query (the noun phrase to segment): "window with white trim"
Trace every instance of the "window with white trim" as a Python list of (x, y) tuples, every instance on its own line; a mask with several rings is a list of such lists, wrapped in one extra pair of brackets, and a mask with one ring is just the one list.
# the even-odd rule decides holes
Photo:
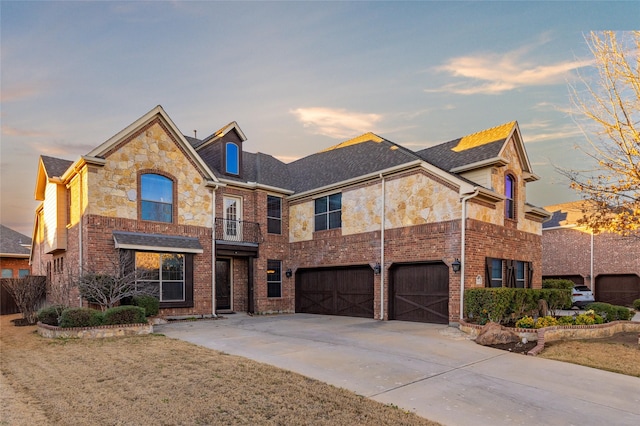
[(315, 231), (319, 231), (331, 229), (341, 228), (341, 215), (342, 193), (337, 193), (331, 195), (319, 198), (315, 200)]
[(174, 182), (170, 179), (162, 175), (151, 173), (147, 173), (140, 176), (140, 196), (141, 220), (173, 223), (173, 206)]
[(136, 285), (145, 287), (151, 294), (156, 294), (161, 302), (182, 302), (186, 300), (185, 281), (185, 255), (178, 253), (136, 252), (135, 257), (136, 274), (140, 277), (136, 281)]
[(268, 195), (267, 198), (267, 232), (271, 234), (281, 234), (282, 222), (282, 198), (274, 196)]

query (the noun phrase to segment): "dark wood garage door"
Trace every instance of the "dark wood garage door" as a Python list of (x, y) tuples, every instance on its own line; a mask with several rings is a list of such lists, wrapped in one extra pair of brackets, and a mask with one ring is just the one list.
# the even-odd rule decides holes
[(327, 268), (300, 270), (296, 271), (296, 312), (373, 318), (374, 314), (374, 279), (372, 267), (367, 266), (358, 266), (342, 268)]
[(430, 263), (428, 264), (414, 264), (398, 265), (391, 268), (390, 275), (391, 292), (390, 307), (390, 319), (400, 320), (444, 324), (448, 324), (449, 320), (448, 306), (449, 302), (449, 268), (444, 263)]
[(596, 278), (596, 292), (595, 297), (597, 301), (623, 306), (632, 306), (634, 300), (640, 298), (640, 277), (634, 274), (626, 275), (601, 275)]

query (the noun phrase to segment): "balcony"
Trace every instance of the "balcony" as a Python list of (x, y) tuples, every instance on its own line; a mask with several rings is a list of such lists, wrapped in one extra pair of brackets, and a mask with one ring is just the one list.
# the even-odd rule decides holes
[(215, 218), (215, 236), (216, 242), (222, 243), (242, 245), (257, 245), (262, 242), (262, 236), (259, 223), (234, 220), (229, 220), (221, 218)]

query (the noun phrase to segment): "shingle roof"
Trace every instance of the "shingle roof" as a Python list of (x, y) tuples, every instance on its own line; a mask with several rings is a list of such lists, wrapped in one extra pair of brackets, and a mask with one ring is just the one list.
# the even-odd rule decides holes
[[(26, 258), (30, 253), (31, 238), (28, 237), (3, 225), (0, 225), (0, 253), (5, 254), (25, 255)], [(22, 246), (26, 244), (26, 247)]]
[(419, 159), (412, 151), (386, 140), (377, 141), (369, 140), (343, 146), (339, 145), (331, 149), (302, 158), (287, 165), (291, 179), (291, 187), (296, 192), (302, 192), (358, 177), (410, 162)]
[(543, 229), (572, 225), (576, 225), (578, 220), (584, 217), (583, 210), (588, 210), (588, 204), (583, 201), (576, 201), (574, 202), (569, 202), (555, 205), (545, 206), (544, 209), (552, 213), (552, 217), (543, 224)]
[(498, 157), (509, 135), (517, 123), (514, 121), (465, 136), (451, 141), (418, 151), (417, 154), (426, 161), (443, 169), (449, 171), (465, 166)]
[(59, 177), (63, 175), (66, 171), (73, 163), (72, 161), (51, 157), (42, 155), (41, 158), (43, 162), (48, 177)]

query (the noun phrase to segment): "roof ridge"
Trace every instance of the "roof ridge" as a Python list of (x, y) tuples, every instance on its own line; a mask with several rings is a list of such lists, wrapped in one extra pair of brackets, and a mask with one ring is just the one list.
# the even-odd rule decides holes
[(318, 152), (324, 152), (333, 150), (365, 142), (369, 142), (369, 141), (373, 142), (380, 143), (386, 140), (372, 132), (367, 132), (351, 139), (329, 147)]
[(516, 124), (516, 120), (505, 123), (464, 136), (460, 138), (457, 145), (451, 149), (457, 153), (458, 152), (477, 147), (506, 138)]

